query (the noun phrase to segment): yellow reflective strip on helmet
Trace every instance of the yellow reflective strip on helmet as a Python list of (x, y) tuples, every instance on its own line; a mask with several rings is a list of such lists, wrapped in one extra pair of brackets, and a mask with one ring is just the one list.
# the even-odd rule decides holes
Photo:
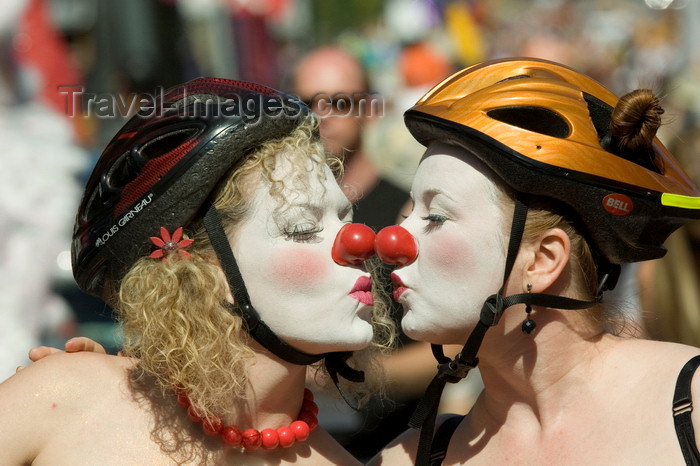
[(689, 209), (700, 209), (700, 197), (696, 197), (679, 195), (666, 193), (663, 193), (661, 197), (661, 204), (667, 206), (677, 207)]

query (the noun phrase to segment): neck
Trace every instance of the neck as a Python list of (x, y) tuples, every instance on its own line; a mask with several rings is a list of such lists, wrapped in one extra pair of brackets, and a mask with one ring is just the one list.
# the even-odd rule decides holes
[(222, 417), (228, 423), (260, 429), (267, 427), (276, 427), (287, 425), (296, 419), (301, 407), (305, 385), (306, 371), (306, 366), (295, 365), (282, 360), (260, 346), (257, 342), (253, 342), (252, 346), (255, 352), (255, 359), (248, 371), (248, 381), (245, 399), (238, 402), (231, 406), (230, 414)]
[(606, 351), (615, 344), (618, 339), (606, 333), (600, 325), (595, 325), (575, 311), (564, 311), (548, 309), (534, 309), (531, 316), (537, 323), (537, 329), (530, 335), (522, 333), (520, 326), (525, 314), (523, 305), (507, 309), (498, 326), (489, 329), (479, 352), (480, 360), (479, 366), (485, 387), (482, 403), (492, 419), (502, 420), (517, 413), (535, 419), (542, 424), (561, 415), (562, 410), (571, 404), (573, 399), (582, 397), (581, 390), (575, 387), (589, 386), (604, 363)]

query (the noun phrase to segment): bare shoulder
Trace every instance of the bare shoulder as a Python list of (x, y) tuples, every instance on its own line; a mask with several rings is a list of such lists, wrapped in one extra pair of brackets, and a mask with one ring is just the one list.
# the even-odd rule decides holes
[[(608, 360), (611, 377), (624, 378), (633, 383), (637, 383), (639, 389), (663, 399), (672, 396), (675, 385), (682, 368), (693, 358), (700, 354), (700, 348), (677, 343), (639, 339), (623, 339), (621, 344), (617, 345), (614, 357)], [(700, 400), (700, 371), (696, 371), (693, 378), (692, 391), (694, 398)]]
[[(700, 410), (691, 408), (700, 406), (700, 348), (693, 347), (685, 345), (674, 345), (674, 350), (679, 353), (676, 357), (669, 362), (673, 371), (670, 375), (674, 384), (674, 412), (681, 412), (687, 410), (687, 404), (679, 398), (677, 401), (676, 397), (684, 397), (685, 393), (689, 394), (692, 401), (690, 410), (692, 423), (696, 432), (700, 432)], [(696, 435), (696, 443), (700, 449), (700, 438)]]
[[(700, 432), (700, 410), (696, 409), (700, 404), (700, 348), (681, 344), (657, 342), (661, 353), (667, 355), (667, 361), (669, 373), (668, 377), (673, 384), (673, 418), (675, 423), (682, 418), (676, 416), (685, 413), (690, 413), (690, 418), (695, 435), (692, 431), (688, 432), (690, 440), (694, 434), (696, 447), (700, 450), (700, 437), (695, 433)], [(691, 404), (685, 399), (685, 395), (690, 395)], [(669, 420), (672, 415), (669, 411)]]
[(618, 346), (617, 356), (624, 361), (630, 369), (637, 371), (645, 367), (652, 369), (659, 375), (667, 371), (670, 373), (678, 371), (688, 361), (695, 356), (700, 354), (700, 348), (678, 343), (632, 338), (623, 338)]
[(109, 394), (110, 390), (118, 390), (119, 381), (126, 380), (127, 369), (134, 364), (132, 360), (102, 354), (86, 353), (69, 354), (59, 353), (47, 357), (30, 365), (0, 384), (0, 444), (10, 446), (0, 451), (0, 464), (20, 464), (31, 461), (49, 439), (73, 420), (78, 418), (95, 404), (90, 402)]
[(89, 390), (91, 381), (99, 382), (103, 384), (111, 378), (123, 378), (127, 369), (134, 366), (134, 360), (126, 358), (103, 354), (89, 352), (71, 353), (60, 352), (46, 357), (31, 364), (10, 378), (0, 386), (18, 387), (24, 389), (34, 386), (44, 387), (49, 386), (70, 386), (74, 390)]
[(0, 411), (23, 411), (23, 415), (48, 415), (45, 411), (59, 407), (58, 403), (65, 407), (78, 406), (85, 406), (84, 399), (94, 396), (105, 396), (113, 386), (116, 391), (120, 384), (126, 380), (128, 369), (134, 366), (134, 361), (127, 358), (86, 352), (73, 354), (59, 353), (44, 358), (30, 365), (0, 384)]

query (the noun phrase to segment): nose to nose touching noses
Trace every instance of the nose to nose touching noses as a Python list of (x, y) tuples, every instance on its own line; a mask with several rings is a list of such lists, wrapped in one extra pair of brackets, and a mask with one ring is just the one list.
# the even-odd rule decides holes
[(384, 228), (375, 235), (374, 231), (369, 227), (363, 224), (352, 223), (342, 226), (336, 237), (332, 249), (332, 257), (335, 262), (341, 265), (359, 266), (376, 253), (380, 260), (391, 265), (405, 266), (415, 261), (418, 254), (418, 247), (416, 239), (404, 228), (398, 225), (389, 226)]
[(358, 266), (374, 255), (374, 251), (375, 233), (369, 226), (357, 223), (350, 223), (343, 226), (338, 233), (335, 239), (332, 249), (332, 257), (335, 262), (341, 265), (351, 265)]
[(418, 254), (418, 245), (416, 240), (411, 233), (400, 225), (394, 225), (383, 228), (376, 234), (375, 243), (375, 250), (377, 255), (382, 262), (392, 265), (405, 266), (414, 262)]

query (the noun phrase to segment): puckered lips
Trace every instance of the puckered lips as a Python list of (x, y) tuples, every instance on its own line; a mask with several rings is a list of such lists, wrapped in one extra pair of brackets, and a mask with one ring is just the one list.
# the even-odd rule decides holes
[(349, 295), (356, 299), (362, 303), (368, 305), (373, 305), (374, 302), (372, 293), (371, 292), (372, 280), (368, 275), (359, 277), (354, 286), (350, 292)]
[(407, 288), (399, 277), (395, 273), (391, 273), (391, 281), (393, 285), (394, 289), (392, 294), (394, 301), (398, 302), (401, 296), (407, 289)]

